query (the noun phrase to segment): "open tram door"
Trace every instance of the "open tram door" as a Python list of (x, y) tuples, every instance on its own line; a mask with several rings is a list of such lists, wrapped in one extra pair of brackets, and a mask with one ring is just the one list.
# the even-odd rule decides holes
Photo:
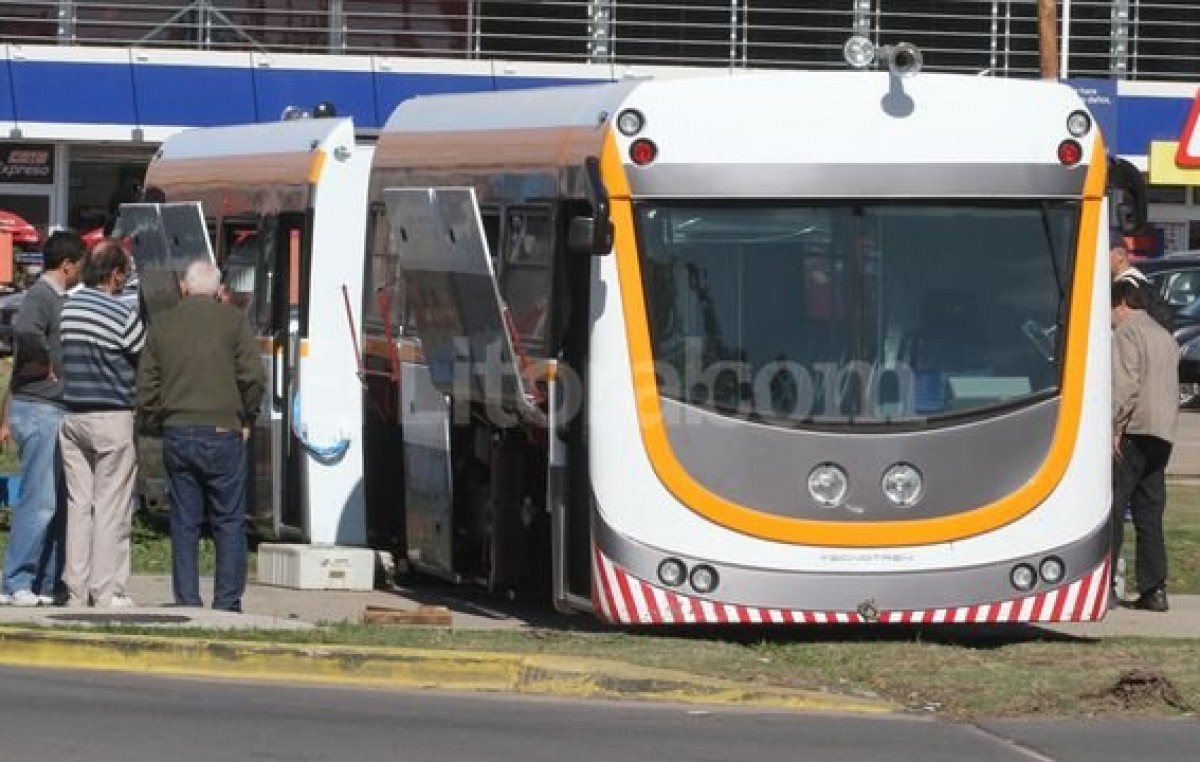
[(310, 535), (301, 445), (292, 434), (294, 414), (293, 406), (299, 387), (302, 313), (301, 294), (302, 253), (308, 233), (303, 213), (283, 213), (223, 220), (220, 233), (225, 254), (222, 270), (231, 303), (244, 310), (259, 343), (268, 389), (252, 435), (250, 472), (252, 476), (248, 518), (261, 536), (283, 541), (305, 542)]
[[(477, 578), (493, 590), (512, 590), (530, 558), (526, 541), (531, 512), (541, 510), (527, 500), (533, 486), (525, 474), (544, 470), (545, 449), (531, 442), (547, 423), (527, 375), (528, 361), (520, 351), (512, 321), (502, 300), (473, 189), (467, 188), (387, 188), (383, 193), (393, 245), (403, 274), (408, 308), (416, 326), (423, 362), (403, 364), (399, 399), (403, 434), (407, 554), (415, 568), (451, 579)], [(544, 476), (535, 489), (544, 490)]]
[[(121, 205), (112, 236), (126, 241), (138, 276), (139, 300), (143, 319), (149, 325), (157, 314), (177, 304), (181, 298), (180, 281), (188, 264), (197, 259), (213, 260), (213, 249), (199, 203), (142, 203)], [(164, 507), (168, 504), (166, 474), (162, 459), (162, 436), (144, 431), (138, 439), (139, 466), (138, 473), (138, 492), (146, 507)]]
[[(590, 507), (579, 375), (565, 369), (585, 367), (589, 301), (568, 295), (589, 293), (593, 252), (609, 243), (606, 205), (599, 220), (571, 215), (596, 202), (522, 202), (482, 212), (472, 188), (385, 188), (391, 247), (402, 271), (408, 313), (417, 330), (423, 362), (404, 364), (399, 401), (404, 441), (406, 528), (409, 560), (418, 568), (456, 579), (471, 576), (473, 544), (462, 538), (484, 533), (488, 588), (551, 593), (555, 606), (563, 611), (590, 611)], [(487, 462), (482, 474), (474, 467)]]
[(127, 239), (138, 276), (140, 300), (146, 320), (178, 303), (181, 297), (180, 282), (188, 263), (198, 259), (214, 262), (213, 250), (199, 203), (141, 203), (121, 205), (119, 218), (114, 230), (114, 237)]
[[(289, 540), (303, 540), (307, 533), (299, 445), (291, 434), (292, 414), (291, 405), (298, 380), (299, 336), (299, 275), (305, 216), (298, 214), (284, 214), (248, 220), (227, 219), (216, 234), (222, 237), (223, 262), (217, 263), (200, 202), (123, 204), (114, 235), (128, 240), (140, 283), (140, 298), (145, 319), (152, 324), (155, 315), (177, 304), (181, 297), (180, 282), (189, 263), (200, 258), (215, 262), (221, 270), (228, 300), (245, 312), (258, 339), (269, 389), (251, 436), (247, 519), (261, 536)], [(166, 481), (161, 459), (161, 438), (143, 436), (139, 444), (142, 462), (140, 479), (143, 494), (151, 504), (166, 503)]]

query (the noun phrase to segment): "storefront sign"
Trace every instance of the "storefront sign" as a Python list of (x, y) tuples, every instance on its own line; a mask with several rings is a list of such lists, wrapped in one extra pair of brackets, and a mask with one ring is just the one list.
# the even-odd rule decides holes
[(1149, 179), (1151, 185), (1200, 186), (1200, 168), (1192, 168), (1180, 166), (1177, 161), (1177, 154), (1180, 148), (1180, 143), (1169, 141), (1155, 141), (1150, 144), (1148, 161)]
[(52, 184), (54, 179), (54, 153), (53, 146), (46, 144), (19, 144), (15, 145), (0, 146), (0, 183), (45, 184)]
[(1177, 141), (1152, 141), (1149, 146), (1148, 157), (1149, 183), (1153, 185), (1174, 185), (1200, 187), (1200, 122), (1200, 91), (1194, 98), (1182, 130)]
[(1200, 91), (1192, 103), (1176, 152), (1175, 162), (1179, 167), (1190, 168), (1200, 168), (1200, 132), (1197, 123), (1200, 112)]

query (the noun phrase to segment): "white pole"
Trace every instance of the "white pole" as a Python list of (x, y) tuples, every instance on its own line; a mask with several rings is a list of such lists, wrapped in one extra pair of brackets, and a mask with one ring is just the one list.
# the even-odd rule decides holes
[(1071, 0), (1063, 0), (1062, 5), (1062, 24), (1060, 56), (1060, 78), (1065, 79), (1069, 77), (1069, 70), (1068, 66), (1070, 42)]

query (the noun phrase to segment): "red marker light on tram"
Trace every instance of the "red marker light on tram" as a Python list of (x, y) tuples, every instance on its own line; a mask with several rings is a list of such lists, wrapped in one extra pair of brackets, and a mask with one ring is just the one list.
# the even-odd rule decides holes
[(1075, 140), (1068, 139), (1061, 142), (1058, 147), (1057, 154), (1061, 163), (1068, 166), (1072, 166), (1079, 163), (1083, 156), (1083, 150), (1081, 145)]
[(632, 142), (629, 149), (630, 158), (637, 166), (644, 166), (654, 161), (657, 155), (657, 146), (649, 139), (642, 138)]

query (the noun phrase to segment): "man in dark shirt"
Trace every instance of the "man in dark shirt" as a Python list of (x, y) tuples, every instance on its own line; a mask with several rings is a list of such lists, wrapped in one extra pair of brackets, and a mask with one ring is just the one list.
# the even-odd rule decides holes
[(1112, 414), (1114, 442), (1113, 479), (1113, 556), (1120, 559), (1124, 527), (1121, 515), (1127, 505), (1131, 506), (1136, 538), (1136, 562), (1139, 597), (1129, 604), (1132, 608), (1160, 612), (1167, 611), (1167, 557), (1162, 524), (1167, 499), (1165, 473), (1171, 455), (1178, 415), (1178, 346), (1172, 336), (1146, 312), (1147, 291), (1126, 279), (1119, 279), (1112, 285)]
[(62, 356), (59, 331), (61, 310), (67, 291), (77, 284), (86, 247), (79, 235), (68, 230), (51, 234), (44, 248), (44, 274), (28, 291), (14, 321), (14, 354), (13, 371), (0, 418), (0, 442), (13, 439), (17, 444), (21, 468), (21, 492), (13, 511), (11, 533), (6, 553), (0, 603), (21, 606), (49, 605), (57, 601), (62, 563), (63, 543), (64, 493), (59, 452), (59, 432), (65, 412), (63, 407)]
[(147, 425), (163, 430), (163, 456), (170, 489), (173, 593), (177, 606), (203, 606), (199, 591), (198, 546), (200, 527), (207, 511), (217, 551), (213, 609), (240, 611), (246, 579), (247, 552), (245, 519), (247, 490), (246, 444), (265, 390), (265, 376), (255, 338), (243, 312), (216, 299), (221, 279), (213, 263), (199, 259), (188, 266), (181, 286), (182, 302), (152, 318), (146, 345), (140, 360), (137, 387), (138, 406)]

